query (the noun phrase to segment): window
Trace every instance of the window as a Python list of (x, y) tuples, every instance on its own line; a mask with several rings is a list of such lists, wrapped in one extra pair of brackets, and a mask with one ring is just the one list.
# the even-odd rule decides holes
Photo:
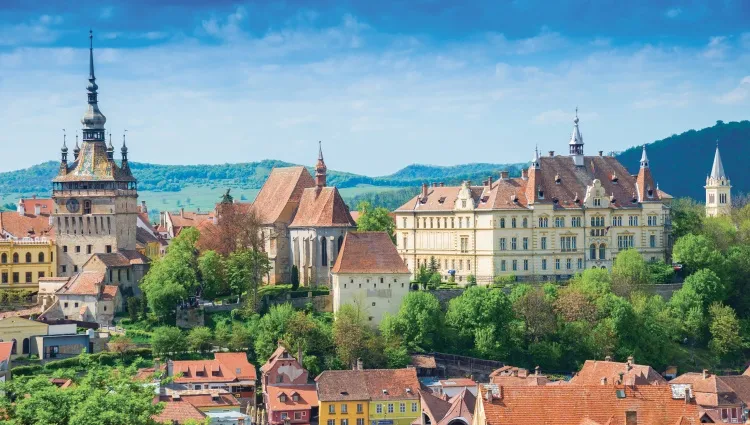
[(78, 308), (79, 307), (79, 303), (77, 302), (75, 302), (74, 305), (75, 308)]
[(459, 270), (463, 270), (463, 261), (461, 258), (459, 261)]
[(516, 228), (517, 226), (517, 221), (515, 217), (514, 216), (511, 220), (511, 226), (512, 228)]
[(110, 245), (106, 245), (105, 249), (106, 253), (111, 253), (112, 251), (112, 246)]
[(560, 259), (555, 259), (555, 268), (556, 270), (560, 270)]
[(418, 410), (418, 406), (416, 402), (412, 402), (412, 406), (411, 411), (413, 412), (417, 412)]
[(327, 425), (335, 425), (335, 420), (333, 419), (328, 419), (327, 421)]
[(45, 260), (45, 256), (43, 252), (40, 252), (38, 255), (38, 262), (43, 263)]
[(593, 206), (598, 207), (602, 206), (601, 205), (601, 199), (599, 198), (595, 198), (593, 201)]
[(618, 235), (618, 248), (621, 249), (625, 249), (634, 247), (634, 239), (633, 235)]
[(546, 250), (547, 248), (547, 238), (548, 237), (545, 236), (541, 237), (541, 248), (542, 250)]
[(506, 271), (506, 260), (501, 260), (501, 264), (500, 265), (501, 271)]
[(83, 214), (91, 214), (91, 201), (87, 200), (86, 199), (83, 203)]
[(523, 228), (527, 228), (528, 226), (528, 219), (524, 217), (522, 221), (522, 226)]
[(402, 238), (402, 249), (408, 249), (408, 235), (406, 234), (404, 234)]
[(565, 221), (564, 217), (555, 217), (555, 227), (564, 227), (565, 225)]
[(329, 264), (328, 263), (327, 242), (325, 238), (321, 238), (320, 242), (321, 244), (321, 264), (322, 266), (326, 266)]
[(66, 273), (67, 269), (67, 266), (66, 265), (62, 265), (61, 267), (61, 271), (62, 273)]
[(19, 263), (19, 258), (18, 253), (13, 253), (12, 260), (13, 258), (13, 263), (15, 264)]
[(468, 237), (461, 237), (460, 240), (460, 248), (462, 253), (467, 253), (469, 252), (468, 243)]
[(462, 208), (466, 208), (467, 204), (467, 201), (466, 200), (462, 200), (461, 202), (462, 206)]
[(402, 228), (406, 228), (407, 226), (407, 219), (405, 216), (402, 220)]
[(64, 308), (68, 308), (68, 302), (65, 302), (64, 304)]
[(335, 414), (335, 406), (334, 404), (330, 404), (329, 407), (329, 414)]
[(546, 270), (547, 268), (547, 261), (546, 259), (542, 259), (541, 262), (541, 266), (542, 270)]
[(393, 403), (389, 403), (387, 406), (387, 412), (389, 413), (393, 413), (394, 411), (394, 405)]
[(27, 263), (31, 263), (32, 261), (32, 257), (31, 253), (27, 252), (25, 255), (25, 262)]
[(528, 238), (526, 237), (525, 236), (522, 240), (522, 244), (523, 250), (528, 250)]
[(523, 269), (524, 271), (528, 271), (529, 269), (529, 261), (526, 259), (524, 259), (523, 262)]
[(79, 246), (75, 246), (75, 253), (80, 253), (81, 251), (81, 247)]
[(581, 227), (581, 217), (573, 217), (571, 220), (571, 227)]
[(648, 216), (648, 225), (651, 226), (656, 226), (658, 225), (657, 216), (653, 215), (649, 215), (651, 216)]
[(577, 247), (576, 246), (576, 236), (562, 236), (560, 239), (560, 247), (562, 252), (569, 252), (576, 251)]
[(404, 403), (400, 403), (399, 408), (399, 412), (401, 413), (405, 413), (406, 411), (406, 404)]
[(451, 228), (455, 228), (455, 218), (452, 217), (451, 220)]
[(638, 226), (638, 216), (631, 216), (633, 215), (629, 216), (629, 225), (632, 226)]
[(654, 235), (650, 235), (649, 241), (649, 245), (651, 248), (655, 248), (656, 246), (656, 236)]
[(32, 277), (32, 272), (25, 272), (25, 282), (28, 283), (32, 282), (33, 278)]
[(68, 246), (63, 246), (63, 252), (66, 253), (68, 252)]
[(515, 271), (517, 270), (517, 260), (512, 260), (512, 270)]
[(471, 260), (467, 260), (467, 270), (470, 271), (471, 271)]
[(597, 248), (595, 244), (591, 244), (589, 250), (590, 248), (590, 259), (592, 260), (596, 260), (596, 250)]
[(506, 250), (506, 238), (500, 238), (499, 243), (499, 249), (503, 251)]
[(430, 222), (430, 228), (434, 228), (434, 218), (432, 217), (429, 218)]
[(76, 274), (78, 271), (78, 266), (76, 265), (73, 266), (73, 270)]
[(601, 260), (605, 260), (606, 258), (606, 244), (600, 244), (599, 247), (599, 259)]
[(572, 261), (569, 257), (566, 261), (566, 268), (567, 270), (571, 270), (572, 268)]
[(359, 425), (365, 425), (365, 422), (364, 418), (357, 418), (356, 420), (356, 424)]
[(87, 254), (91, 254), (92, 252), (92, 245), (87, 245), (86, 252)]
[(440, 228), (441, 228), (440, 222), (440, 218), (437, 218), (436, 221), (437, 226), (435, 227)]
[(727, 201), (727, 195), (725, 194), (720, 194), (719, 197), (719, 203), (721, 204), (725, 204)]
[(7, 285), (9, 276), (8, 277), (8, 272), (2, 272), (2, 280), (0, 282)]
[(583, 260), (582, 258), (578, 258), (577, 263), (577, 267), (578, 269), (582, 269), (583, 267)]
[(544, 217), (540, 217), (538, 221), (539, 221), (539, 226), (537, 227), (543, 228), (547, 228), (548, 226), (548, 218)]
[(299, 420), (302, 419), (302, 412), (294, 412), (294, 418), (295, 420)]
[(511, 240), (511, 248), (512, 250), (516, 250), (517, 248), (517, 238), (515, 237), (514, 236)]
[(7, 263), (8, 258), (6, 253), (2, 253), (2, 255), (0, 255), (0, 263), (5, 264)]
[(708, 197), (708, 203), (714, 204), (713, 203), (715, 202), (715, 198), (714, 194), (709, 194)]
[(356, 407), (356, 412), (359, 414), (363, 413), (363, 404), (359, 403), (358, 403)]
[(376, 413), (378, 414), (382, 414), (382, 406), (381, 404), (377, 404), (376, 407)]
[(341, 413), (344, 414), (348, 412), (347, 405), (348, 404), (341, 404)]
[(13, 283), (19, 283), (19, 272), (13, 272), (12, 277)]

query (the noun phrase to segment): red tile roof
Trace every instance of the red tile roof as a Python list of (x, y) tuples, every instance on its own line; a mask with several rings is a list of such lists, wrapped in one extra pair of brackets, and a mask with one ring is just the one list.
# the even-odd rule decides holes
[(442, 419), (440, 419), (437, 425), (447, 425), (457, 418), (461, 418), (465, 419), (467, 423), (471, 424), (473, 421), (473, 417), (476, 401), (476, 397), (468, 389), (464, 389), (460, 393), (449, 400), (450, 406), (448, 410), (445, 414)]
[(10, 358), (12, 350), (13, 345), (13, 341), (7, 341), (3, 342), (0, 342), (0, 362), (8, 361)]
[(305, 189), (300, 200), (299, 206), (290, 227), (356, 227), (356, 224), (349, 212), (348, 207), (335, 187), (314, 187)]
[[(269, 406), (269, 410), (307, 410), (314, 406), (317, 407), (318, 401), (317, 389), (315, 384), (306, 384), (296, 385), (290, 384), (288, 385), (269, 385), (265, 387)], [(295, 394), (299, 397), (298, 401), (294, 401), (293, 397)], [(281, 401), (281, 394), (285, 395), (285, 401)]]
[(105, 276), (103, 272), (93, 271), (84, 271), (70, 277), (70, 280), (58, 290), (57, 294), (86, 295), (99, 295), (99, 288), (103, 283)]
[(255, 366), (249, 363), (246, 353), (214, 353), (215, 359), (217, 361), (226, 367), (233, 370), (238, 379), (245, 380), (255, 380), (257, 377)]
[(202, 422), (207, 416), (187, 401), (179, 400), (159, 400), (164, 402), (164, 408), (162, 412), (152, 417), (156, 422), (170, 425), (175, 421), (179, 424), (183, 424), (190, 420)]
[(618, 425), (626, 425), (626, 412), (637, 415), (637, 425), (659, 425), (676, 424), (684, 418), (692, 425), (699, 424), (699, 407), (692, 401), (686, 402), (684, 398), (674, 398), (670, 387), (666, 385), (656, 386), (651, 385), (614, 387), (607, 385), (586, 386), (576, 385), (562, 385), (560, 386), (514, 387), (495, 387), (489, 391), (493, 394), (492, 401), (485, 399), (487, 388), (480, 389), (482, 407), (487, 425), (577, 425), (581, 424)]
[(174, 227), (194, 227), (203, 221), (214, 219), (214, 212), (211, 211), (207, 212), (194, 212), (181, 210), (179, 213), (173, 213), (167, 212)]
[(216, 392), (212, 394), (181, 394), (181, 398), (197, 408), (218, 407), (240, 407), (240, 402), (230, 393), (220, 392)]
[(150, 262), (150, 259), (136, 250), (122, 250), (111, 253), (97, 253), (92, 256), (95, 257), (108, 267), (128, 267), (134, 264), (146, 264)]
[(54, 213), (54, 200), (47, 198), (37, 198), (33, 197), (31, 198), (23, 198), (19, 201), (23, 204), (26, 215), (35, 215), (35, 207), (38, 206), (40, 207), (40, 215), (48, 216)]
[(176, 383), (207, 382), (230, 382), (242, 380), (255, 380), (257, 376), (254, 366), (248, 362), (245, 353), (214, 353), (215, 359), (211, 360), (179, 361), (173, 361), (173, 371), (174, 375), (181, 374), (183, 376), (174, 378)]
[(431, 423), (436, 424), (441, 421), (441, 420), (452, 407), (451, 403), (430, 393), (425, 391), (420, 391), (421, 399), (421, 406), (423, 411), (427, 414), (430, 419)]
[(611, 385), (618, 384), (621, 373), (623, 382), (619, 384), (658, 385), (666, 384), (666, 380), (656, 371), (648, 365), (631, 364), (622, 362), (587, 360), (581, 370), (570, 380), (570, 384), (579, 385), (601, 385), (602, 378), (606, 378), (607, 384)]
[[(671, 385), (688, 384), (690, 385), (697, 404), (704, 407), (735, 406), (741, 404), (741, 400), (737, 396), (731, 386), (721, 377), (708, 373), (704, 377), (702, 373), (696, 373), (690, 372), (679, 376), (668, 383)], [(739, 381), (737, 385), (742, 384)]]
[(478, 384), (471, 379), (465, 378), (455, 378), (453, 379), (440, 380), (439, 382), (442, 387), (470, 387), (475, 386)]
[(272, 224), (281, 221), (291, 222), (293, 210), (298, 206), (305, 188), (315, 187), (315, 181), (305, 167), (299, 166), (294, 167), (274, 168), (253, 202), (253, 208), (257, 214), (262, 224)]
[(418, 392), (420, 385), (414, 368), (385, 370), (381, 369), (359, 370), (331, 370), (322, 372), (316, 379), (318, 387), (318, 398), (322, 401), (367, 400), (384, 400), (415, 399), (419, 397)]
[(266, 363), (260, 367), (261, 372), (265, 372), (271, 369), (276, 362), (286, 353), (287, 357), (282, 360), (289, 361), (297, 361), (297, 359), (282, 345), (280, 343), (276, 350), (271, 355)]
[(399, 273), (406, 274), (410, 273), (408, 269), (388, 234), (384, 232), (348, 232), (345, 237), (335, 264), (332, 269), (332, 273)]
[(21, 215), (14, 211), (9, 211), (5, 212), (0, 212), (0, 237), (7, 233), (13, 237), (19, 239), (29, 237), (33, 238), (46, 237), (52, 239), (54, 238), (54, 230), (49, 221), (49, 216)]
[(114, 300), (119, 290), (119, 287), (115, 285), (105, 285), (102, 291), (102, 299), (105, 300)]

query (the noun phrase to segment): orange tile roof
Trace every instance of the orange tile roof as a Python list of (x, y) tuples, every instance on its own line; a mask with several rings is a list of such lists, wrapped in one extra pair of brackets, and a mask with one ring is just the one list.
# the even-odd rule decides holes
[(648, 365), (629, 364), (622, 362), (606, 361), (586, 360), (581, 370), (570, 380), (570, 384), (579, 385), (600, 385), (602, 378), (606, 378), (607, 384), (612, 385), (617, 384), (622, 373), (623, 384), (633, 385), (634, 384), (643, 385), (647, 384), (656, 385), (666, 384), (666, 380), (656, 371)]
[(214, 353), (215, 359), (224, 366), (234, 371), (234, 372), (238, 379), (245, 380), (255, 380), (257, 377), (255, 366), (248, 362), (247, 354), (243, 352), (241, 353)]
[(335, 187), (315, 187), (304, 189), (298, 208), (290, 227), (356, 227), (356, 224), (349, 212), (348, 207)]
[(282, 360), (289, 361), (293, 360), (296, 361), (298, 360), (293, 356), (291, 354), (280, 342), (279, 345), (275, 351), (271, 355), (266, 363), (260, 367), (261, 372), (265, 372), (271, 369), (275, 363), (279, 360), (284, 353), (287, 353), (288, 357), (287, 357)]
[(478, 384), (471, 379), (467, 378), (455, 378), (453, 379), (440, 380), (439, 382), (442, 387), (468, 387), (475, 386)]
[(237, 407), (241, 404), (234, 396), (233, 394), (221, 392), (222, 393), (206, 394), (181, 394), (181, 398), (197, 408), (218, 407)]
[(529, 375), (529, 370), (512, 366), (505, 366), (494, 371), (490, 375), (490, 382), (502, 386), (545, 385), (550, 383), (549, 379), (543, 375), (534, 373)]
[(294, 167), (274, 168), (260, 190), (253, 203), (253, 208), (257, 214), (262, 224), (271, 224), (292, 218), (290, 214), (288, 217), (283, 216), (285, 211), (291, 214), (290, 208), (296, 208), (301, 199), (304, 189), (314, 187), (315, 183), (312, 177), (305, 167), (299, 166)]
[(735, 406), (741, 404), (741, 400), (739, 400), (732, 387), (725, 382), (723, 378), (709, 373), (704, 377), (702, 373), (696, 373), (690, 372), (679, 376), (668, 383), (672, 385), (688, 384), (690, 385), (697, 404), (704, 407)]
[(437, 425), (447, 425), (457, 418), (464, 418), (468, 423), (472, 424), (476, 401), (476, 396), (467, 389), (463, 389), (460, 393), (449, 400), (450, 406), (448, 410), (445, 414), (442, 419), (440, 419)]
[(14, 342), (12, 341), (6, 341), (4, 342), (0, 342), (0, 362), (7, 361), (9, 360), (11, 355), (12, 349)]
[(658, 425), (675, 424), (684, 418), (691, 424), (695, 425), (699, 423), (699, 407), (692, 401), (686, 402), (684, 398), (674, 398), (670, 387), (666, 385), (657, 386), (647, 385), (614, 387), (607, 385), (586, 386), (578, 385), (563, 385), (559, 386), (515, 387), (501, 387), (495, 386), (490, 390), (493, 395), (491, 402), (486, 399), (487, 388), (480, 389), (484, 414), (487, 425), (568, 425), (591, 424), (625, 425), (626, 412), (637, 412), (637, 424), (642, 425)]
[(214, 212), (211, 211), (207, 212), (194, 212), (181, 210), (180, 213), (173, 213), (167, 212), (171, 220), (174, 227), (195, 227), (200, 223), (207, 220), (214, 220)]
[(105, 285), (102, 292), (102, 299), (105, 300), (114, 300), (119, 290), (119, 287), (115, 285)]
[(187, 401), (169, 399), (171, 400), (159, 400), (164, 402), (164, 408), (161, 413), (160, 413), (151, 417), (156, 422), (170, 425), (176, 421), (179, 424), (183, 424), (190, 420), (202, 422), (207, 416)]
[[(270, 410), (307, 410), (314, 406), (318, 406), (318, 398), (316, 384), (306, 384), (296, 385), (290, 384), (288, 385), (269, 385), (265, 387)], [(298, 401), (294, 401), (293, 397), (296, 393), (299, 397)], [(280, 400), (283, 393), (286, 397), (285, 402)]]
[(40, 215), (49, 216), (54, 212), (54, 200), (47, 198), (37, 198), (34, 197), (30, 198), (23, 198), (19, 200), (23, 205), (26, 215), (34, 215), (36, 206), (40, 206)]
[(37, 238), (42, 237), (54, 238), (54, 230), (49, 221), (49, 216), (21, 215), (14, 211), (9, 211), (5, 212), (0, 212), (0, 237), (4, 233), (10, 234), (15, 238), (21, 239), (27, 237)]
[(451, 409), (452, 406), (450, 402), (425, 391), (420, 391), (422, 409), (428, 416), (432, 423), (436, 424), (441, 421), (441, 419), (445, 417), (447, 412)]
[(321, 401), (367, 400), (382, 400), (415, 399), (419, 397), (418, 392), (420, 385), (416, 375), (416, 368), (402, 369), (336, 370), (323, 371), (316, 379), (318, 387), (318, 396)]
[(406, 274), (410, 273), (408, 269), (388, 234), (384, 232), (348, 232), (344, 238), (338, 257), (331, 273), (399, 273)]
[(108, 267), (127, 267), (134, 264), (146, 264), (150, 262), (149, 258), (135, 250), (122, 250), (111, 253), (99, 253), (92, 255), (95, 257)]
[(211, 360), (177, 361), (173, 361), (173, 371), (174, 375), (181, 374), (183, 376), (175, 378), (175, 383), (208, 382), (231, 382), (241, 380), (255, 380), (257, 376), (254, 366), (248, 362), (245, 353), (214, 353), (215, 359)]
[(58, 290), (57, 294), (86, 295), (99, 295), (99, 288), (103, 283), (105, 276), (103, 272), (93, 271), (84, 271), (70, 277), (70, 280)]

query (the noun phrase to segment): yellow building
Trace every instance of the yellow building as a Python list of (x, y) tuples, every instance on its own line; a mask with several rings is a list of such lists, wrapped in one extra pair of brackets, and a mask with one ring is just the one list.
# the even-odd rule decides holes
[(359, 368), (355, 370), (326, 371), (317, 377), (320, 425), (408, 425), (421, 416), (420, 400), (418, 395), (419, 385), (415, 369), (379, 370), (381, 369), (365, 370)]
[(37, 290), (39, 278), (54, 277), (56, 269), (56, 248), (53, 241), (41, 238), (29, 240), (0, 240), (0, 289), (24, 289)]
[(7, 317), (0, 320), (0, 341), (15, 341), (15, 347), (11, 352), (11, 357), (14, 358), (23, 355), (29, 356), (30, 350), (31, 338), (34, 336), (47, 335), (48, 331), (48, 325), (43, 323), (19, 317)]

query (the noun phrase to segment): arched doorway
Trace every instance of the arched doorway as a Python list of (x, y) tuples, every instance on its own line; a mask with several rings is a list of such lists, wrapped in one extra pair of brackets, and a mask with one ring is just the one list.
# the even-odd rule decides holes
[(29, 338), (24, 338), (23, 342), (22, 343), (22, 354), (29, 354), (30, 352), (30, 342)]

